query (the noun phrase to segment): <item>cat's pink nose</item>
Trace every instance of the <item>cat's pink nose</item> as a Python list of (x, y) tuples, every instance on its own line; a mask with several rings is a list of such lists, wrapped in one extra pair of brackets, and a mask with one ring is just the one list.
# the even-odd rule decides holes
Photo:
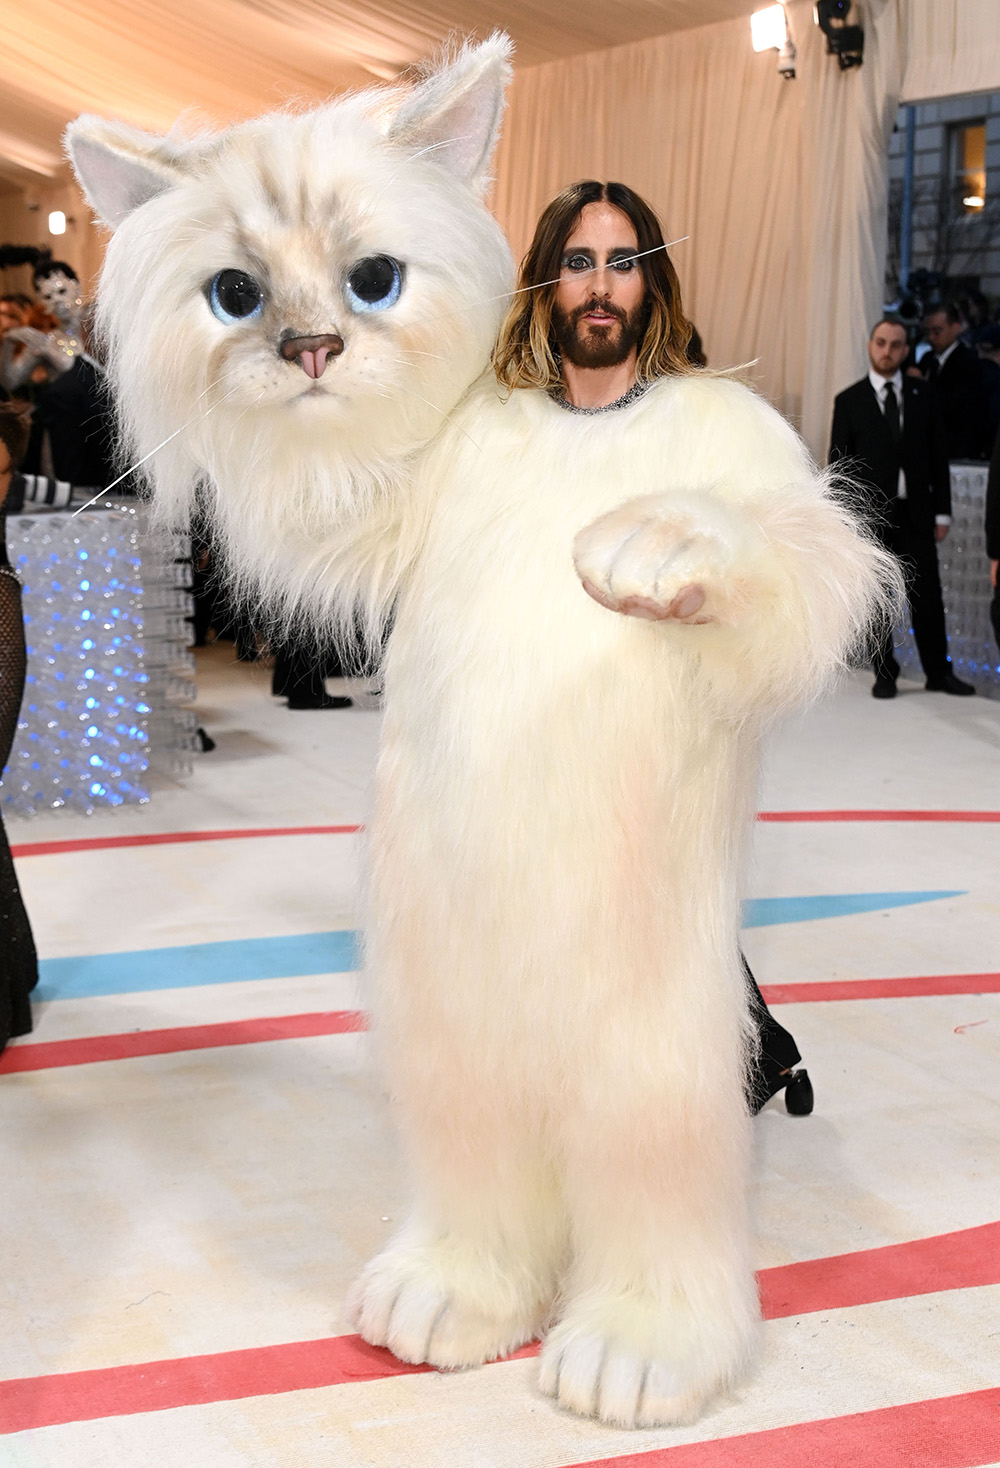
[(288, 338), (282, 342), (279, 349), (283, 359), (290, 362), (297, 359), (308, 377), (317, 379), (323, 374), (329, 357), (339, 356), (344, 350), (344, 341), (339, 335), (332, 333), (322, 335)]

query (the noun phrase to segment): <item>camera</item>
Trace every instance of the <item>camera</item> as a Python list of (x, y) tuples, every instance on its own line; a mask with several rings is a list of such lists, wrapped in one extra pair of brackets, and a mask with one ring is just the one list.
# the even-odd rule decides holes
[(848, 25), (846, 21), (851, 9), (851, 0), (816, 0), (814, 13), (816, 22), (827, 38), (827, 53), (836, 56), (841, 70), (845, 70), (863, 64), (864, 32), (860, 25)]

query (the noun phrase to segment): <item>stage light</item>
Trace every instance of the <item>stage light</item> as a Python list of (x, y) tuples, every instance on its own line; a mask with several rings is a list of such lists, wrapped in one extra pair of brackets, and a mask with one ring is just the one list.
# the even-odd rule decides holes
[(862, 65), (864, 45), (864, 31), (860, 25), (850, 25), (846, 23), (852, 7), (852, 0), (816, 0), (814, 11), (815, 21), (827, 38), (827, 53), (836, 56), (841, 70), (846, 70)]
[(53, 235), (63, 235), (66, 231), (66, 214), (62, 211), (51, 211), (48, 216), (48, 225), (49, 233)]
[(785, 10), (783, 4), (772, 4), (764, 9), (754, 12), (751, 16), (751, 33), (754, 52), (759, 52), (769, 49), (782, 49), (786, 43), (787, 36)]
[(971, 209), (983, 209), (985, 202), (984, 197), (977, 195), (972, 195), (964, 197), (962, 201), (964, 206)]
[(796, 49), (791, 37), (783, 4), (775, 4), (751, 14), (751, 37), (754, 51), (774, 50), (778, 53), (777, 70), (784, 79), (795, 79)]

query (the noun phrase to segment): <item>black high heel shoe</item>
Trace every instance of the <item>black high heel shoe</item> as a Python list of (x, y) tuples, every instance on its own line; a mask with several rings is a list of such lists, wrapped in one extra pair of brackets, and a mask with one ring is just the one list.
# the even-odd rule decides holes
[(789, 1069), (774, 1075), (756, 1078), (758, 1083), (751, 1098), (751, 1112), (756, 1115), (772, 1097), (783, 1089), (786, 1110), (790, 1115), (801, 1116), (810, 1115), (814, 1108), (814, 1092), (808, 1073), (805, 1069)]

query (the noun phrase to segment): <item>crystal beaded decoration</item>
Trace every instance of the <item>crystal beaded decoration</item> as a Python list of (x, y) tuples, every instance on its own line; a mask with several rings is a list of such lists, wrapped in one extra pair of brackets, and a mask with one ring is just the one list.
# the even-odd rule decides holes
[[(989, 562), (986, 555), (984, 526), (987, 465), (955, 463), (951, 465), (952, 524), (945, 540), (939, 543), (938, 552), (950, 658), (955, 673), (974, 685), (980, 695), (1000, 699), (1000, 654), (991, 628), (989, 612), (991, 595)], [(923, 681), (924, 677), (910, 627), (896, 629), (896, 654), (903, 676)]]
[(189, 649), (190, 551), (185, 537), (151, 533), (144, 506), (118, 503), (77, 514), (48, 512), (8, 518), (8, 555), (22, 582), (28, 660), (26, 685), (18, 728), (0, 792), (5, 813), (28, 815), (62, 807), (84, 812), (149, 801), (149, 775), (154, 771), (185, 773), (191, 768), (195, 734), (193, 664)]

